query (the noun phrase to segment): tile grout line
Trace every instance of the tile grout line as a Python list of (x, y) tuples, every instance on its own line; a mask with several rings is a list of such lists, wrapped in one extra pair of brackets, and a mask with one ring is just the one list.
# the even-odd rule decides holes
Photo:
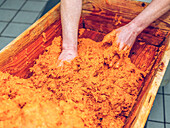
[(170, 124), (170, 122), (159, 121), (153, 120), (147, 120), (150, 122), (162, 123), (162, 124), (166, 123), (164, 124)]
[(14, 22), (11, 23), (21, 24), (25, 24), (32, 25), (32, 23), (19, 22), (12, 21)]
[(163, 95), (170, 96), (170, 94), (167, 94), (163, 93), (165, 94)]
[[(12, 9), (4, 8), (0, 8), (0, 10), (5, 10), (14, 11), (18, 11), (18, 9)], [(36, 13), (40, 11), (38, 11), (26, 10), (21, 10), (19, 11), (28, 12), (35, 12)], [(27, 1), (28, 0), (26, 0), (26, 1)]]
[(47, 1), (45, 5), (43, 8), (42, 8), (38, 15), (35, 19), (34, 22), (36, 22), (40, 17), (47, 4)]
[(163, 108), (164, 120), (164, 128), (166, 128), (166, 116), (165, 113), (166, 115), (165, 111), (166, 107), (165, 109), (165, 98), (164, 91), (164, 87), (162, 87), (163, 97)]
[(0, 36), (0, 37), (11, 38), (17, 38), (14, 36)]
[[(12, 21), (12, 23), (21, 24), (26, 24), (31, 25), (32, 23), (20, 22), (16, 21)], [(0, 20), (1, 23), (9, 23), (6, 21), (2, 21)]]
[(50, 0), (27, 0), (30, 1), (35, 1), (42, 2), (46, 2)]
[(158, 93), (160, 92), (156, 93), (160, 95), (165, 95), (170, 96), (170, 94), (164, 93)]
[(5, 0), (1, 3), (0, 7), (7, 1)]
[(163, 95), (163, 93), (159, 93), (159, 92), (156, 94)]
[(1, 35), (5, 30), (15, 17), (19, 12), (23, 6), (24, 6), (27, 1), (28, 0), (26, 0), (18, 10), (11, 20), (10, 20), (1, 32), (0, 35), (1, 37)]

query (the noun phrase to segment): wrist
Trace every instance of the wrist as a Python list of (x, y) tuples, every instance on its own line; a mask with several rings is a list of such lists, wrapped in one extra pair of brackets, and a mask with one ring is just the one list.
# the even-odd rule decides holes
[(64, 50), (72, 50), (77, 51), (77, 40), (76, 43), (71, 41), (64, 41), (63, 39), (62, 48)]
[(128, 26), (130, 30), (131, 30), (137, 35), (139, 35), (144, 29), (144, 28), (140, 26), (137, 22), (135, 22), (132, 20), (129, 24)]
[(75, 46), (62, 46), (62, 50), (66, 50), (77, 51), (77, 47)]

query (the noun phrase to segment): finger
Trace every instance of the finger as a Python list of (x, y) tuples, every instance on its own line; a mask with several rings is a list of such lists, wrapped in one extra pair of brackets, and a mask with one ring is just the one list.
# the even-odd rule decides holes
[(112, 60), (110, 64), (109, 63), (109, 67), (111, 67), (120, 59), (119, 55), (115, 55)]
[(109, 34), (105, 36), (104, 37), (102, 41), (103, 43), (110, 42), (111, 42), (111, 35)]
[(59, 67), (62, 67), (63, 65), (63, 61), (62, 60), (58, 60), (56, 64), (58, 68)]
[(127, 49), (128, 51), (128, 46), (126, 45), (122, 50), (126, 51)]
[(122, 59), (119, 59), (116, 63), (114, 67), (114, 68), (118, 69), (120, 67), (122, 63)]
[(116, 34), (115, 42), (119, 48), (121, 44), (120, 38), (119, 40), (119, 36), (120, 35)]
[(118, 47), (120, 47), (120, 42), (116, 41)]
[(58, 65), (58, 67), (62, 67), (63, 65), (63, 61), (61, 61)]
[(120, 51), (124, 49), (126, 46), (124, 43), (120, 43), (119, 48)]
[(112, 38), (116, 36), (116, 31), (114, 30), (105, 36), (104, 37), (102, 41), (103, 43), (106, 42), (111, 42)]
[(124, 49), (123, 48), (124, 52), (124, 55), (127, 56), (129, 55), (131, 48), (130, 46), (126, 45)]

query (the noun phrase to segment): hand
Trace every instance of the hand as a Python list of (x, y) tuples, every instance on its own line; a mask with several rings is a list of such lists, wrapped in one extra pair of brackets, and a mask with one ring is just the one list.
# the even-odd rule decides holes
[(77, 50), (71, 49), (63, 49), (58, 59), (59, 60), (60, 60), (59, 66), (62, 66), (64, 61), (71, 62), (77, 55)]
[[(110, 65), (109, 66), (109, 67), (118, 68), (121, 66), (122, 60), (123, 60), (122, 55), (125, 56), (127, 56), (129, 53), (130, 49), (133, 45), (139, 33), (138, 29), (131, 23), (130, 23), (126, 25), (115, 30), (114, 30), (105, 36), (102, 42), (104, 43), (102, 44), (110, 44), (117, 43), (118, 47), (119, 45), (119, 50), (125, 50), (122, 52), (117, 51), (118, 53), (111, 57), (111, 60), (110, 57), (108, 57), (110, 58), (105, 60), (109, 62), (104, 62)], [(114, 51), (109, 51), (112, 52)]]
[(139, 33), (134, 25), (129, 23), (129, 24), (126, 25), (115, 30), (114, 30), (105, 36), (102, 42), (111, 42), (113, 37), (115, 39), (117, 39), (113, 42), (116, 42), (119, 47), (120, 50), (126, 50), (130, 47), (132, 47)]
[(138, 35), (137, 30), (136, 32), (135, 28), (132, 27), (134, 26), (132, 26), (128, 24), (124, 26), (117, 29), (116, 30), (117, 35), (116, 33), (117, 38), (116, 41), (118, 45), (120, 50), (127, 50), (130, 46), (130, 49), (133, 45), (136, 39), (136, 38)]

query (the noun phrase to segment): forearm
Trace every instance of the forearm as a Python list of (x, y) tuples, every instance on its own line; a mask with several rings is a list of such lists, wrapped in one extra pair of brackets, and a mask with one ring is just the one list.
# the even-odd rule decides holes
[(129, 47), (132, 47), (135, 41), (137, 36), (147, 27), (154, 21), (170, 9), (170, 0), (153, 0), (142, 12), (129, 23), (126, 25), (119, 28), (115, 30), (114, 30), (105, 36), (102, 42), (109, 42), (113, 40), (110, 38), (115, 36), (116, 33), (117, 39), (116, 37), (116, 42), (120, 49), (121, 50), (125, 50)]
[(139, 35), (139, 33), (140, 33), (154, 21), (169, 10), (170, 8), (170, 0), (153, 0), (139, 15), (130, 22), (130, 25), (134, 27)]
[(71, 0), (73, 1), (67, 0), (61, 0), (61, 14), (62, 28), (63, 44), (63, 49), (69, 49), (75, 47), (73, 48), (77, 49), (77, 45), (78, 31), (79, 19), (80, 19), (82, 4), (82, 0)]

